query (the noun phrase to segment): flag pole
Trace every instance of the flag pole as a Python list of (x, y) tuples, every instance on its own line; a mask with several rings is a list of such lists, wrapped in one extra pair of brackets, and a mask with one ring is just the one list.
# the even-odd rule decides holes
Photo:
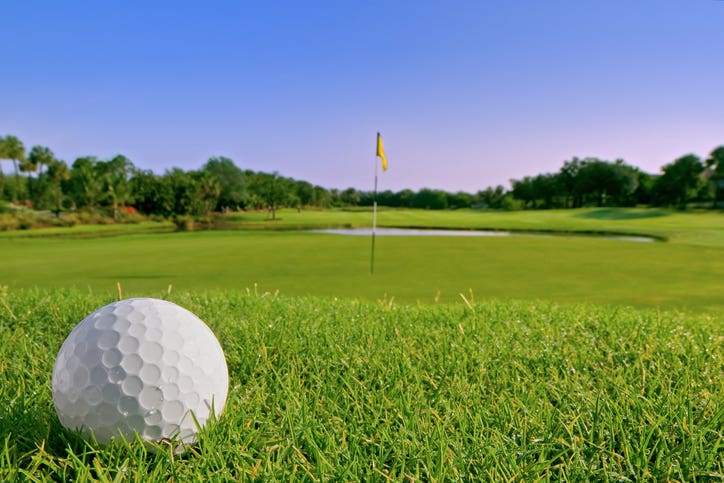
[[(374, 264), (375, 248), (376, 228), (377, 206), (377, 202), (376, 198), (377, 194), (378, 174), (377, 159), (377, 151), (374, 158), (375, 174), (374, 181), (373, 204), (373, 221), (372, 226), (371, 249), (370, 274), (374, 274)], [(377, 134), (379, 140), (379, 131)]]

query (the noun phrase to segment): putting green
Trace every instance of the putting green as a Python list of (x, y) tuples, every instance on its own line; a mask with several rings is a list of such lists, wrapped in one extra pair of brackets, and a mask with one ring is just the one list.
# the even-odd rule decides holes
[(130, 235), (93, 239), (0, 238), (3, 262), (0, 268), (0, 284), (16, 287), (75, 287), (97, 291), (115, 291), (119, 282), (125, 295), (159, 295), (170, 286), (178, 290), (235, 289), (280, 292), (286, 295), (311, 295), (393, 300), (404, 303), (462, 302), (461, 293), (468, 299), (541, 299), (559, 302), (587, 302), (711, 311), (724, 310), (724, 248), (671, 243), (634, 243), (616, 240), (574, 237), (479, 237), (377, 237), (375, 275), (370, 275), (370, 242), (369, 238), (299, 232), (221, 231), (207, 232)]

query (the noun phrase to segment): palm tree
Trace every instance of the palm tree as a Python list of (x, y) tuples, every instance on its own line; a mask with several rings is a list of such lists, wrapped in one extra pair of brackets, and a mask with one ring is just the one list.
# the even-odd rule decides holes
[(134, 168), (133, 164), (128, 158), (123, 155), (118, 155), (108, 161), (97, 163), (98, 169), (103, 173), (104, 187), (111, 201), (114, 219), (119, 221), (120, 217), (120, 211), (131, 199), (132, 193), (130, 179)]
[(70, 178), (70, 172), (65, 162), (53, 159), (47, 166), (47, 173), (53, 184), (55, 204), (55, 210), (56, 217), (59, 217), (62, 207), (63, 196), (62, 189), (62, 183)]
[(38, 166), (33, 158), (28, 156), (20, 162), (19, 168), (21, 173), (26, 173), (26, 186), (28, 193), (25, 201), (32, 200), (35, 196), (35, 189), (32, 182), (31, 173), (38, 171)]
[(13, 161), (16, 183), (16, 189), (13, 201), (17, 203), (21, 190), (21, 186), (18, 168), (18, 163), (23, 161), (25, 158), (25, 148), (22, 142), (17, 137), (10, 135), (8, 135), (2, 140), (0, 152), (0, 158), (5, 159), (9, 159)]
[[(55, 159), (54, 153), (49, 148), (37, 145), (32, 147), (27, 157), (25, 171), (29, 173), (32, 171), (38, 171), (38, 176), (37, 183), (35, 183), (36, 187), (33, 191), (32, 196), (34, 205), (37, 206), (42, 200), (43, 182), (42, 184), (43, 167), (48, 167)], [(30, 187), (30, 176), (28, 175), (29, 189)], [(20, 170), (23, 170), (22, 165)]]
[(47, 147), (37, 145), (32, 147), (28, 156), (28, 160), (34, 164), (37, 168), (39, 175), (43, 173), (43, 166), (48, 167), (55, 159), (54, 153)]
[(221, 184), (217, 178), (205, 171), (200, 171), (197, 176), (197, 180), (200, 192), (204, 215), (209, 216), (210, 212), (216, 207), (222, 190)]

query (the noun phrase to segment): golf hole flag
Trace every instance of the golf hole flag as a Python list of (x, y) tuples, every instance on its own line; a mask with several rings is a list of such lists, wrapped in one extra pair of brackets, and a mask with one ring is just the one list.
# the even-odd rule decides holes
[(379, 132), (377, 134), (377, 142), (376, 155), (381, 158), (383, 172), (387, 170), (387, 160), (384, 152), (384, 148), (381, 136)]

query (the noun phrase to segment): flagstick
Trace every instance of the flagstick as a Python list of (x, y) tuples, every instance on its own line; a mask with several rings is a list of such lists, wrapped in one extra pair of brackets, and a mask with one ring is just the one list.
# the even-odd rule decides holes
[(375, 171), (374, 185), (373, 204), (373, 221), (372, 230), (371, 249), (371, 253), (370, 274), (374, 274), (374, 265), (375, 245), (376, 225), (377, 203), (376, 199), (377, 191), (378, 174), (377, 161), (376, 155), (374, 159)]

